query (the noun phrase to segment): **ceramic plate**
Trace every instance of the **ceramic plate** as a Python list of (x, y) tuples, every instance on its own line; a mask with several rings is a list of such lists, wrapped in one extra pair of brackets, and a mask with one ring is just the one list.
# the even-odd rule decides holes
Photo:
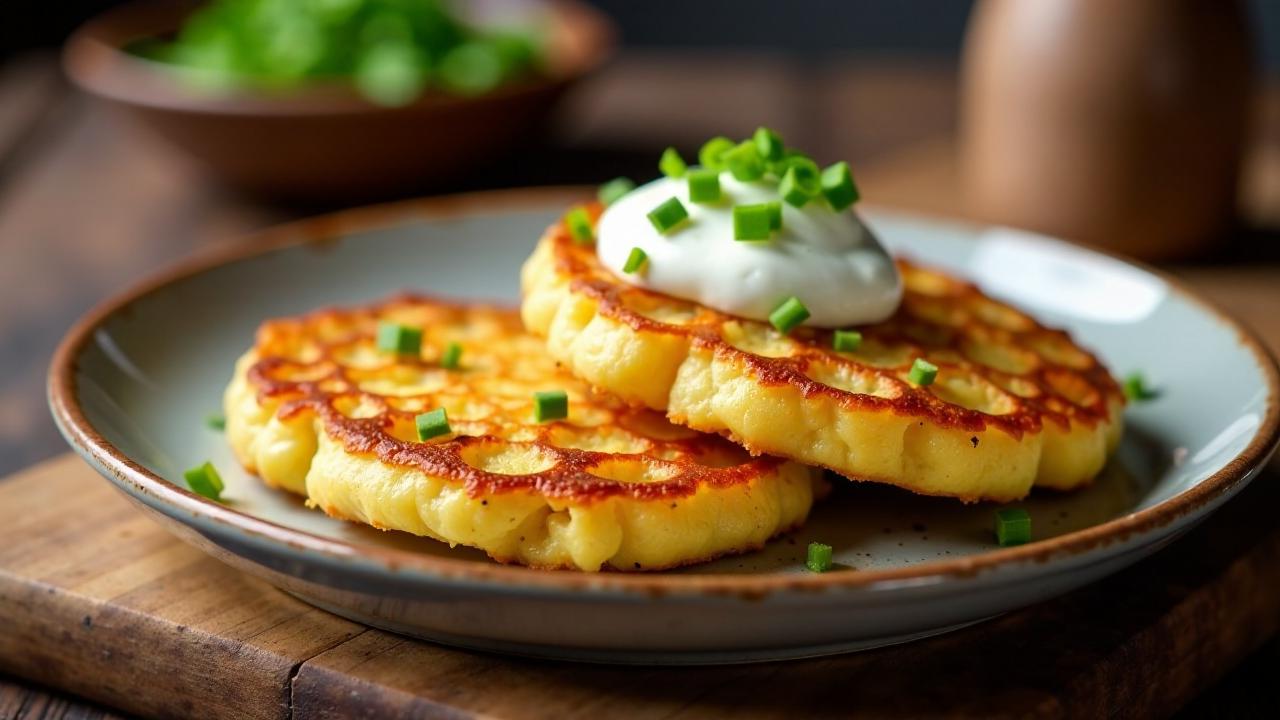
[[(1127, 410), (1127, 434), (1116, 456), (1093, 486), (1072, 494), (1036, 493), (1023, 504), (1034, 518), (1035, 543), (1002, 550), (992, 540), (993, 507), (911, 495), (893, 488), (841, 482), (803, 530), (774, 541), (761, 552), (662, 574), (548, 572), (495, 564), (477, 552), (397, 533), (383, 533), (330, 519), (241, 472), (220, 434), (205, 427), (205, 416), (217, 411), (236, 356), (251, 344), (259, 321), (331, 304), (366, 302), (406, 288), (466, 298), (517, 301), (519, 267), (547, 225), (581, 192), (541, 190), (478, 194), (353, 211), (273, 230), (213, 256), (196, 259), (102, 305), (74, 328), (57, 353), (51, 373), (51, 400), (56, 421), (74, 448), (113, 483), (179, 536), (309, 602), (372, 625), (451, 644), (539, 656), (615, 662), (729, 662), (808, 656), (870, 647), (926, 636), (1050, 598), (1114, 572), (1167, 544), (1242, 488), (1275, 447), (1279, 409), (1276, 366), (1252, 335), (1168, 279), (1110, 257), (1026, 233), (869, 211), (866, 218), (894, 250), (961, 274), (1049, 323), (1067, 327), (1119, 374), (1140, 369), (1161, 392), (1158, 399)], [(180, 471), (210, 458), (221, 469), (228, 487), (224, 506), (185, 491)], [(811, 539), (834, 545), (838, 571), (818, 575), (804, 571), (803, 555)]]

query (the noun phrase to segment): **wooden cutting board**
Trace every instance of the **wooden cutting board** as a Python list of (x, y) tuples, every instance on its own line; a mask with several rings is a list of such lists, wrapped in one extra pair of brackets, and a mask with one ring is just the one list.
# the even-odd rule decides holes
[(490, 717), (619, 718), (686, 718), (728, 713), (740, 718), (900, 714), (961, 717), (1022, 716), (1055, 717), (1165, 715), (1179, 708), (1277, 631), (1280, 621), (1280, 526), (1274, 519), (1280, 500), (1280, 473), (1273, 466), (1217, 515), (1161, 553), (1114, 578), (1050, 602), (945, 636), (893, 648), (816, 660), (706, 668), (606, 667), (514, 659), (435, 646), (362, 626), (312, 608), (204, 555), (167, 534), (78, 459), (68, 454), (0, 482), (0, 670), (142, 715), (214, 718)]

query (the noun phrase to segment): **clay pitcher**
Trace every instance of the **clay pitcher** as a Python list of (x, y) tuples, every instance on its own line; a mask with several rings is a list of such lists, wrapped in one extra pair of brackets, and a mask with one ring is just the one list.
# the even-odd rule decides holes
[(1252, 86), (1252, 55), (1244, 8), (1233, 0), (980, 0), (970, 21), (963, 62), (960, 175), (969, 213), (980, 219), (1026, 228), (1154, 260), (1189, 256), (1212, 244), (1231, 225)]

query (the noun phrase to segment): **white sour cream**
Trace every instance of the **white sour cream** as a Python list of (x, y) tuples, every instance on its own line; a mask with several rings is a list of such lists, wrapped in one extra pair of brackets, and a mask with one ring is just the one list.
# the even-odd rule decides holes
[[(811, 312), (805, 325), (833, 328), (877, 322), (893, 314), (902, 297), (902, 283), (891, 257), (852, 211), (834, 212), (825, 202), (811, 202), (801, 209), (783, 203), (782, 229), (768, 242), (734, 241), (732, 209), (735, 204), (753, 204), (779, 200), (778, 185), (774, 181), (739, 182), (726, 171), (721, 176), (722, 201), (708, 206), (689, 202), (687, 180), (662, 178), (633, 190), (606, 209), (597, 226), (597, 251), (602, 263), (627, 282), (698, 303), (737, 316), (763, 321), (786, 297), (797, 296)], [(679, 198), (689, 213), (690, 221), (665, 236), (657, 233), (646, 214), (672, 196)], [(648, 268), (634, 275), (621, 272), (633, 247), (639, 247), (648, 255)]]

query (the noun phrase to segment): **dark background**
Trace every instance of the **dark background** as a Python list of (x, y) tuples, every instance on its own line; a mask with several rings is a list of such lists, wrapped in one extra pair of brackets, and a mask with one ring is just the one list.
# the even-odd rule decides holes
[[(973, 2), (966, 0), (588, 0), (614, 17), (623, 30), (623, 42), (631, 46), (771, 49), (803, 56), (845, 52), (870, 53), (921, 53), (953, 57), (959, 52), (964, 26)], [(113, 0), (55, 0), (41, 3), (23, 0), (16, 4), (5, 3), (8, 11), (23, 9), (21, 21), (9, 20), (0, 24), (0, 52), (57, 44), (78, 24), (93, 13), (118, 3)], [(1280, 71), (1280, 0), (1245, 0), (1253, 16), (1260, 62), (1271, 72)]]

